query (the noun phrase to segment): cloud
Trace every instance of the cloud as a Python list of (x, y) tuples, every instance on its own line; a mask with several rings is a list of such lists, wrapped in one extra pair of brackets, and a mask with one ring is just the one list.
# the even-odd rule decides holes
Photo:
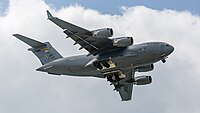
[[(32, 113), (41, 113), (46, 112), (53, 113), (58, 112), (62, 113), (67, 112), (72, 112), (76, 113), (83, 112), (91, 113), (95, 112), (99, 113), (106, 112), (138, 112), (143, 113), (148, 112), (161, 113), (173, 113), (180, 112), (185, 113), (190, 112), (195, 113), (199, 113), (200, 90), (199, 89), (200, 81), (199, 70), (200, 66), (199, 59), (200, 54), (198, 51), (200, 38), (200, 17), (189, 12), (185, 11), (181, 12), (167, 9), (163, 10), (158, 10), (152, 9), (142, 6), (129, 7), (123, 8), (122, 15), (117, 15), (103, 14), (99, 11), (92, 9), (88, 9), (79, 5), (66, 6), (57, 10), (51, 7), (42, 0), (10, 0), (8, 9), (6, 15), (0, 17), (0, 50), (1, 54), (0, 77), (0, 112), (9, 113), (23, 113), (27, 112)], [(47, 8), (56, 16), (70, 22), (88, 29), (95, 29), (105, 27), (112, 27), (116, 36), (124, 36), (122, 35), (134, 36), (135, 42), (140, 43), (148, 41), (164, 41), (170, 43), (175, 47), (175, 51), (167, 60), (167, 64), (157, 63), (154, 71), (146, 74), (152, 74), (153, 78), (153, 82), (151, 85), (134, 87), (133, 98), (130, 102), (120, 102), (120, 97), (116, 92), (112, 92), (113, 87), (109, 86), (106, 80), (93, 78), (82, 78), (62, 76), (60, 77), (54, 76), (34, 71), (40, 64), (36, 57), (31, 53), (27, 51), (28, 46), (18, 40), (11, 35), (14, 33), (20, 33), (41, 41), (50, 41), (55, 48), (64, 56), (68, 56), (82, 54), (86, 54), (86, 51), (78, 51), (78, 47), (73, 45), (73, 41), (69, 39), (66, 40), (62, 30), (48, 20), (47, 21), (46, 13)], [(135, 74), (140, 76), (140, 73)]]

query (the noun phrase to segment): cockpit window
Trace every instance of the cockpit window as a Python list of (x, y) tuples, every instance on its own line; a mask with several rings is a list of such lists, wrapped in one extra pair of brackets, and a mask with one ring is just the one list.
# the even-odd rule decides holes
[(170, 45), (166, 44), (167, 47)]

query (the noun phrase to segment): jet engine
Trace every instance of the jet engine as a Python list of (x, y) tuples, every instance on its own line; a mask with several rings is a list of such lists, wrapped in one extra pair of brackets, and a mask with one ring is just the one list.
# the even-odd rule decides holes
[(113, 32), (112, 28), (102, 28), (104, 29), (100, 29), (92, 31), (94, 37), (103, 38), (107, 37), (105, 38), (109, 37), (112, 37), (113, 36)]
[(135, 77), (134, 84), (137, 85), (143, 85), (150, 84), (152, 81), (152, 77), (150, 76), (137, 76), (139, 77)]
[(132, 37), (120, 37), (122, 38), (117, 38), (113, 40), (113, 46), (120, 47), (127, 47), (133, 44), (134, 41)]
[(145, 66), (141, 66), (135, 69), (136, 70), (139, 72), (143, 72), (152, 71), (154, 69), (154, 65), (152, 64)]

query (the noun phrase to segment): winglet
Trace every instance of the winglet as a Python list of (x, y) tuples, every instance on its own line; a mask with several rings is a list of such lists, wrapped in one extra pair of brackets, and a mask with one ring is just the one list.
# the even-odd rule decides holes
[(47, 15), (48, 19), (49, 19), (53, 18), (52, 14), (47, 10)]

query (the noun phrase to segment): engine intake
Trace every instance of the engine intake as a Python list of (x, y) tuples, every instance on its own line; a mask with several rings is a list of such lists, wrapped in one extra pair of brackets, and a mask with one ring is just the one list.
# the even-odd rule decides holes
[(136, 70), (139, 72), (143, 72), (152, 71), (154, 69), (154, 65), (152, 64), (145, 66), (141, 66), (135, 69)]
[(139, 77), (135, 77), (135, 79), (134, 84), (137, 85), (143, 85), (150, 84), (152, 81), (152, 77), (150, 76), (137, 76)]
[(113, 40), (113, 46), (120, 47), (127, 47), (133, 44), (134, 41), (132, 37), (119, 37), (121, 38), (117, 38)]
[(103, 38), (112, 37), (113, 36), (113, 32), (112, 28), (102, 28), (104, 29), (100, 29), (92, 31), (94, 37)]

